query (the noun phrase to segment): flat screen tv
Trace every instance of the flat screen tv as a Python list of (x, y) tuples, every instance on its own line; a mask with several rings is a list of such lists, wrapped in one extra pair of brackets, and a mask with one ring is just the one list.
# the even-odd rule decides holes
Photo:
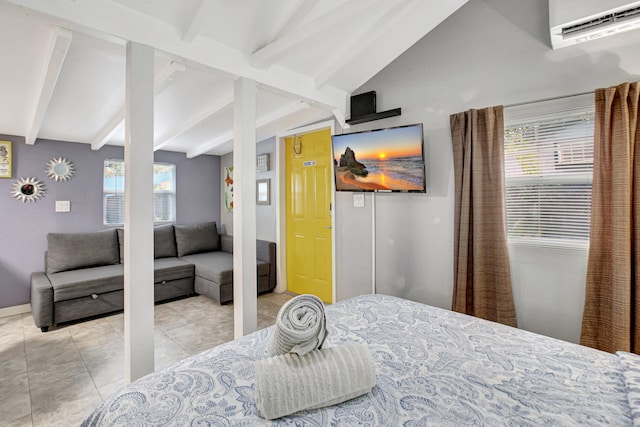
[(425, 176), (425, 166), (423, 148), (423, 129), (422, 124), (408, 125), (332, 136), (336, 190), (362, 192), (374, 191), (387, 192), (413, 192), (426, 193)]

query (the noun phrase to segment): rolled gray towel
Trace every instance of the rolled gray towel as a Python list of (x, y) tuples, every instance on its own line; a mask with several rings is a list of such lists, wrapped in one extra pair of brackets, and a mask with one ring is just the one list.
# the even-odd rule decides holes
[(324, 304), (318, 297), (308, 294), (304, 294), (295, 297), (285, 303), (279, 311), (277, 316), (274, 336), (269, 344), (268, 351), (268, 356), (275, 356), (290, 353), (295, 353), (301, 356), (311, 351), (322, 348), (327, 333), (326, 328), (326, 320)]
[(279, 418), (302, 410), (315, 409), (340, 403), (362, 395), (370, 391), (376, 382), (376, 371), (372, 356), (367, 346), (359, 343), (347, 344), (310, 352), (303, 356), (288, 354), (260, 360), (255, 363), (256, 375), (255, 398), (258, 415), (267, 419)]

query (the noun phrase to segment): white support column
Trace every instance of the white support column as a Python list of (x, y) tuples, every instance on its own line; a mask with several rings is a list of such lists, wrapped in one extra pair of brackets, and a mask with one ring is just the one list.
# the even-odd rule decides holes
[(234, 167), (234, 205), (233, 212), (234, 274), (233, 287), (234, 309), (234, 337), (238, 338), (256, 330), (257, 326), (257, 282), (256, 259), (256, 99), (257, 89), (255, 81), (245, 78), (239, 78), (235, 81), (234, 126), (233, 157)]
[(154, 48), (129, 41), (127, 45), (126, 68), (125, 170), (125, 216), (124, 277), (125, 365), (125, 379), (128, 383), (154, 371), (154, 281), (153, 258), (154, 254), (153, 229), (153, 163), (154, 93)]

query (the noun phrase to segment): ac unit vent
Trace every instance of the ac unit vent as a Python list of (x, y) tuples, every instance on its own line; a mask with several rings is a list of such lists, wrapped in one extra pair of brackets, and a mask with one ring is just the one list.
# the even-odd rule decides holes
[(640, 29), (640, 0), (549, 0), (549, 16), (550, 36), (552, 48), (556, 49), (614, 35), (620, 33)]
[(628, 20), (640, 17), (640, 7), (633, 8), (601, 16), (595, 19), (562, 28), (562, 36), (565, 37), (577, 36), (583, 33), (593, 31), (605, 27), (617, 24), (622, 24)]

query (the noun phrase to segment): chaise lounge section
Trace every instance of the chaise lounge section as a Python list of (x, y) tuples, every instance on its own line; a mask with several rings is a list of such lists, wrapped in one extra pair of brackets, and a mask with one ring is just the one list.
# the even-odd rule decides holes
[[(124, 233), (122, 229), (111, 229), (90, 233), (51, 233), (47, 236), (48, 249), (45, 255), (45, 271), (31, 273), (31, 307), (35, 324), (44, 332), (53, 325), (122, 310), (124, 306)], [(167, 225), (154, 227), (154, 300), (158, 302), (194, 294), (194, 279), (197, 284), (195, 292), (205, 295), (221, 303), (232, 302), (232, 283), (233, 269), (232, 236), (218, 235), (215, 221), (190, 225)], [(258, 293), (268, 292), (275, 288), (275, 242), (258, 241)]]
[[(195, 278), (194, 285), (196, 293), (204, 295), (222, 304), (230, 303), (233, 299), (233, 236), (223, 234), (220, 238), (220, 251), (207, 251), (199, 253), (180, 254), (181, 259), (188, 261), (195, 266)], [(275, 243), (262, 240), (256, 240), (257, 260), (257, 293), (261, 294), (273, 290), (276, 285), (276, 273), (275, 269), (276, 249)], [(176, 239), (180, 233), (176, 227)]]

